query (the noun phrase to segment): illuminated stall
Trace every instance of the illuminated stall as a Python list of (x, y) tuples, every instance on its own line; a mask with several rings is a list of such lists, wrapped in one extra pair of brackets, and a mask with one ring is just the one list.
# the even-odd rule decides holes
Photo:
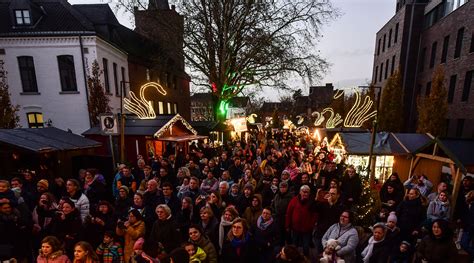
[[(427, 134), (393, 133), (377, 133), (373, 149), (373, 154), (375, 161), (375, 178), (384, 181), (394, 172), (405, 173), (409, 166), (406, 161), (416, 149), (428, 142), (430, 138)], [(343, 160), (348, 165), (353, 165), (360, 175), (367, 176), (367, 170), (371, 141), (371, 133), (358, 133), (343, 132), (335, 134), (328, 147), (335, 153), (337, 159)]]

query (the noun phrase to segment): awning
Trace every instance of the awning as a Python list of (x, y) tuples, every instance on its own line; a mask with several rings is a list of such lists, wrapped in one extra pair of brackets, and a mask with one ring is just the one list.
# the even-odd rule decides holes
[(182, 135), (184, 136), (162, 137), (156, 140), (163, 141), (180, 142), (196, 140), (204, 139), (208, 138), (207, 136), (197, 135)]
[(6, 144), (11, 146), (38, 153), (47, 152), (62, 151), (83, 149), (97, 147), (101, 146), (101, 143), (83, 137), (54, 127), (50, 127), (46, 128), (40, 128), (36, 129), (32, 128), (10, 129), (0, 129), (0, 144)]

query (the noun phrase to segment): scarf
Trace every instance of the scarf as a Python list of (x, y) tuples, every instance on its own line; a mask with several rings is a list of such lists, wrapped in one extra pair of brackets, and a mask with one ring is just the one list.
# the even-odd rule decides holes
[(231, 246), (237, 250), (237, 253), (240, 257), (240, 251), (242, 247), (246, 244), (249, 239), (249, 233), (246, 233), (244, 238), (243, 239), (239, 239), (234, 237), (231, 241)]
[(370, 259), (371, 255), (372, 257), (373, 249), (374, 245), (383, 241), (385, 240), (383, 239), (379, 241), (375, 241), (373, 237), (373, 236), (369, 238), (369, 243), (366, 248), (362, 251), (361, 256), (363, 257), (363, 261), (364, 263), (368, 263)]
[(224, 215), (223, 217), (222, 215), (221, 220), (219, 227), (219, 248), (221, 253), (222, 251), (223, 242), (225, 238), (224, 227), (233, 225), (232, 224), (232, 221), (227, 221), (224, 219)]
[(273, 222), (273, 217), (269, 217), (271, 218), (266, 222), (265, 223), (262, 217), (263, 216), (259, 216), (257, 220), (257, 226), (260, 230), (265, 231)]

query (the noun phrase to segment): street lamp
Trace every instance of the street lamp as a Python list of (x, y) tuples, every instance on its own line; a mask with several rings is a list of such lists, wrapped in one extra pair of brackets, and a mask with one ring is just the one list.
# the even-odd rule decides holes
[(378, 86), (372, 86), (368, 88), (378, 89), (377, 95), (376, 114), (373, 124), (371, 138), (370, 148), (369, 153), (369, 157), (367, 171), (368, 171), (370, 184), (374, 183), (375, 175), (375, 168), (373, 172), (372, 169), (372, 165), (373, 151), (376, 137), (377, 129), (377, 125), (379, 110), (380, 100), (382, 89), (382, 87)]

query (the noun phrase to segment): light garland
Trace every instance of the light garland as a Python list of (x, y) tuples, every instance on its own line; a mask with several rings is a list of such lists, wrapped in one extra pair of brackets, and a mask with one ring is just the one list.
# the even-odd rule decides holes
[(157, 131), (154, 135), (154, 137), (158, 138), (162, 136), (166, 131), (170, 130), (170, 135), (173, 126), (177, 121), (181, 121), (181, 122), (187, 129), (193, 133), (193, 135), (197, 135), (197, 132), (181, 115), (177, 114), (171, 119)]
[(333, 97), (335, 100), (339, 98), (344, 95), (344, 91), (342, 90), (336, 90), (336, 92)]
[(258, 117), (258, 115), (254, 113), (250, 114), (247, 118), (247, 121), (252, 124), (256, 123), (255, 122), (255, 117)]
[(357, 128), (361, 127), (364, 123), (370, 119), (375, 117), (377, 113), (376, 109), (370, 113), (371, 107), (372, 109), (373, 102), (369, 96), (366, 96), (363, 103), (361, 103), (361, 99), (360, 92), (356, 90), (355, 92), (356, 96), (356, 100), (354, 104), (347, 115), (344, 121), (344, 127), (353, 127)]
[(145, 97), (145, 90), (150, 87), (154, 88), (161, 94), (166, 96), (167, 92), (161, 85), (155, 82), (149, 82), (141, 86), (139, 93), (139, 97), (137, 97), (133, 91), (129, 91), (130, 98), (123, 98), (124, 104), (124, 108), (129, 111), (137, 115), (141, 119), (152, 119), (156, 118), (156, 114), (153, 107), (152, 102), (147, 100)]

